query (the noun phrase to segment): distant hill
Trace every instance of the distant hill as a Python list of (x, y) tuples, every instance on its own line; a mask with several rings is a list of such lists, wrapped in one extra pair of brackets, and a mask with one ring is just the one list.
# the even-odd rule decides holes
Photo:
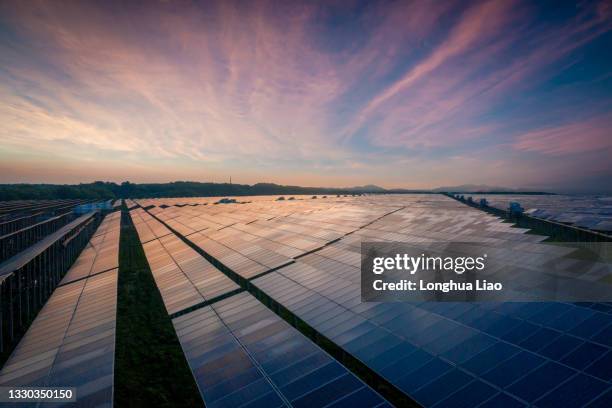
[(375, 185), (366, 185), (362, 186), (358, 186), (352, 187), (347, 188), (348, 191), (363, 192), (386, 192), (387, 190), (379, 186)]

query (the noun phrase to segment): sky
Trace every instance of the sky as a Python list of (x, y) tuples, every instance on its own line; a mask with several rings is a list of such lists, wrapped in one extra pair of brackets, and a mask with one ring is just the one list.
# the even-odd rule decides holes
[(303, 1), (98, 1), (0, 1), (0, 183), (72, 183), (96, 181), (162, 182), (183, 180), (244, 183), (268, 182), (309, 186), (348, 186), (374, 184), (390, 188), (426, 188), (471, 184), (565, 192), (608, 192), (612, 191), (612, 5), (609, 1), (566, 2), (556, 1)]

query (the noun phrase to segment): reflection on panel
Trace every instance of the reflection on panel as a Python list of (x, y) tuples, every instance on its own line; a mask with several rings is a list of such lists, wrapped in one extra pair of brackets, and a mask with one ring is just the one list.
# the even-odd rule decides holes
[(171, 231), (165, 226), (141, 208), (137, 208), (130, 211), (130, 215), (142, 243), (145, 243), (160, 237), (171, 234)]
[[(312, 198), (296, 196), (293, 200), (279, 200), (275, 197), (242, 197), (239, 203), (222, 204), (215, 198), (191, 198), (140, 200), (141, 205), (152, 206), (157, 218), (174, 225), (193, 243), (255, 286), (408, 395), (425, 406), (508, 406), (560, 406), (565, 402), (572, 405), (609, 406), (612, 393), (612, 305), (604, 303), (577, 304), (557, 303), (362, 303), (360, 297), (360, 248), (363, 241), (399, 242), (427, 250), (437, 243), (464, 242), (483, 250), (501, 267), (527, 269), (547, 264), (554, 265), (555, 273), (575, 276), (580, 273), (579, 261), (556, 262), (567, 255), (566, 249), (543, 242), (546, 237), (533, 234), (491, 215), (437, 194)], [(594, 274), (576, 277), (605, 284), (606, 276)]]
[(239, 286), (220, 271), (194, 250), (173, 234), (142, 244), (152, 273), (165, 305), (168, 314), (174, 314), (188, 308), (213, 299), (239, 289)]
[(172, 320), (179, 339), (207, 407), (227, 407), (250, 406), (273, 407), (287, 406), (302, 407), (335, 407), (356, 405), (366, 407), (389, 406), (381, 397), (313, 343), (247, 293), (242, 293)]
[(573, 396), (581, 404), (600, 397), (603, 391), (612, 389), (612, 356), (611, 351), (612, 315), (576, 305), (556, 303), (361, 303), (357, 269), (351, 275), (348, 268), (318, 268), (301, 261), (255, 280), (253, 284), (331, 340), (423, 405), (430, 406), (440, 402), (444, 407), (454, 401), (468, 400), (475, 405), (499, 394), (519, 405), (541, 400), (553, 401), (553, 395), (564, 395), (571, 391), (571, 384), (579, 378), (589, 387), (579, 396)]
[(536, 217), (555, 221), (610, 234), (612, 230), (612, 199), (608, 196), (596, 196), (546, 195), (516, 195), (512, 194), (496, 195), (483, 195), (477, 194), (473, 196), (477, 203), (482, 197), (488, 200), (490, 206), (504, 210), (508, 209), (510, 202), (517, 202), (525, 209), (526, 213)]
[(117, 269), (74, 282), (57, 288), (19, 343), (0, 373), (0, 386), (29, 386), (76, 387), (77, 402), (69, 405), (83, 407), (112, 407), (113, 397), (113, 375), (115, 340), (117, 294)]
[(118, 268), (120, 228), (121, 213), (117, 211), (106, 215), (91, 239), (59, 284), (62, 285), (99, 273), (113, 269)]

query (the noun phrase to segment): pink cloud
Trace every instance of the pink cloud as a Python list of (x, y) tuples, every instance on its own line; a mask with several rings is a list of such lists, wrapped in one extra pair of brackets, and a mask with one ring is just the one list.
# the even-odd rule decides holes
[(481, 43), (500, 30), (500, 28), (507, 20), (513, 5), (513, 1), (503, 1), (491, 0), (475, 6), (464, 14), (445, 42), (434, 50), (431, 55), (411, 69), (401, 78), (373, 98), (364, 109), (362, 114), (366, 115), (394, 96), (404, 91), (453, 57), (460, 55), (477, 44)]
[(612, 149), (612, 138), (610, 132), (612, 128), (612, 116), (609, 115), (604, 117), (598, 118), (591, 120), (538, 130), (533, 131), (523, 134), (516, 138), (513, 147), (518, 150), (523, 151), (535, 152), (553, 156), (561, 156), (594, 151), (598, 151)]
[[(345, 137), (350, 137), (361, 128), (369, 125), (369, 139), (373, 144), (389, 147), (397, 146), (434, 148), (455, 146), (472, 139), (492, 137), (504, 127), (499, 124), (478, 124), (478, 117), (489, 110), (493, 104), (530, 87), (540, 79), (548, 67), (610, 29), (610, 16), (595, 5), (582, 10), (570, 21), (563, 25), (539, 31), (529, 29), (528, 10), (517, 4), (510, 7), (508, 3), (488, 2), (474, 7), (465, 13), (445, 41), (423, 60), (407, 71), (405, 75), (375, 96), (345, 130)], [(371, 121), (374, 117), (376, 125), (372, 128)]]

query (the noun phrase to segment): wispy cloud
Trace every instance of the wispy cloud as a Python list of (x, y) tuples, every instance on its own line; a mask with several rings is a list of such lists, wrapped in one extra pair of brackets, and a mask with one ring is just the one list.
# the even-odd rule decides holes
[[(71, 158), (93, 162), (92, 169), (127, 159), (131, 167), (122, 179), (181, 178), (205, 179), (231, 173), (247, 182), (262, 180), (330, 185), (368, 182), (409, 187), (453, 181), (439, 172), (441, 161), (454, 164), (453, 176), (467, 178), (484, 163), (496, 163), (500, 175), (511, 169), (508, 150), (550, 157), (577, 156), (571, 165), (578, 163), (585, 146), (605, 146), (605, 128), (610, 96), (598, 91), (600, 84), (584, 80), (596, 77), (609, 86), (609, 57), (593, 63), (593, 55), (610, 31), (611, 13), (607, 2), (585, 4), (556, 13), (529, 2), (492, 0), (468, 2), (350, 2), (325, 4), (269, 1), (196, 3), (179, 1), (152, 3), (78, 2), (61, 4), (49, 1), (3, 3), (0, 8), (0, 158), (14, 162), (16, 154), (34, 169), (45, 155), (64, 158), (44, 164), (58, 169), (43, 176), (63, 181)], [(22, 165), (4, 169), (0, 181), (31, 179)], [(557, 112), (567, 111), (563, 99), (582, 101), (571, 124)], [(484, 152), (491, 157), (466, 160), (467, 152)], [(401, 176), (388, 178), (388, 168), (398, 169)], [(481, 182), (474, 178), (457, 182)], [(580, 144), (577, 133), (587, 140)], [(28, 149), (38, 154), (26, 156)]]
[(606, 150), (612, 153), (612, 137), (611, 133), (612, 125), (612, 114), (607, 116), (585, 121), (531, 131), (521, 135), (517, 138), (513, 146), (516, 150), (535, 152), (553, 156), (561, 156), (594, 151), (599, 151)]
[(462, 55), (475, 46), (484, 44), (490, 36), (498, 32), (506, 23), (507, 16), (512, 9), (514, 4), (510, 1), (489, 1), (473, 7), (465, 13), (445, 41), (426, 58), (408, 71), (405, 75), (385, 89), (367, 104), (362, 114), (366, 115), (375, 110), (385, 102), (402, 92), (407, 90), (413, 85), (454, 57)]

